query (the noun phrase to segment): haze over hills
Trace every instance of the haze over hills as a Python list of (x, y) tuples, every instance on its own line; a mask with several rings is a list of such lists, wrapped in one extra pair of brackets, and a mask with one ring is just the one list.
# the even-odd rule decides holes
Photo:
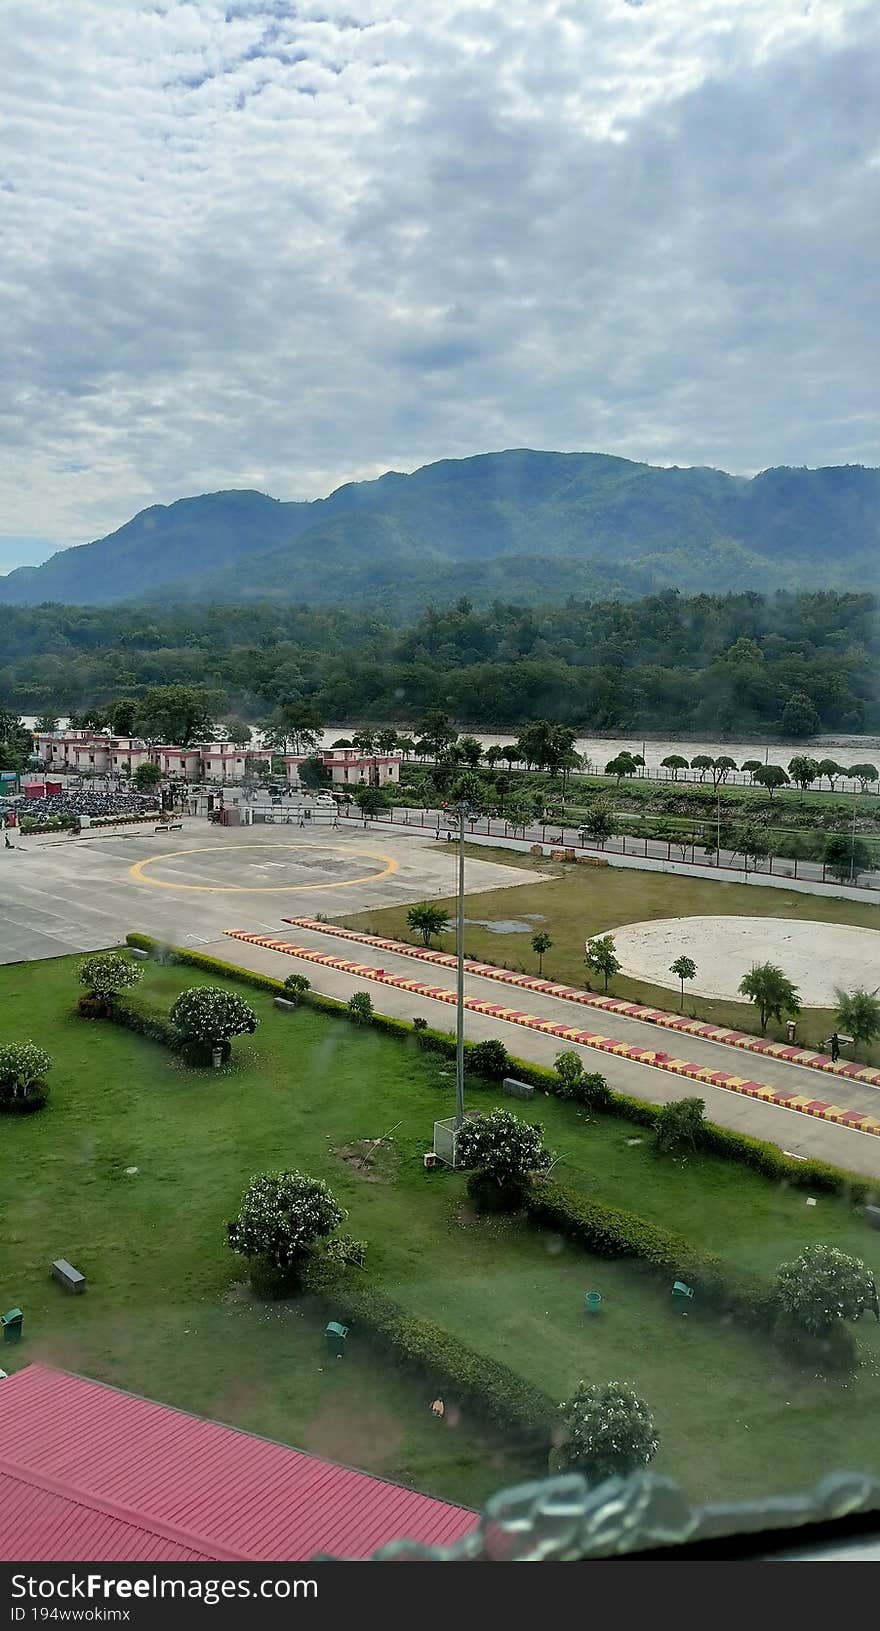
[(749, 479), (706, 468), (662, 468), (605, 455), (516, 450), (430, 464), (409, 475), (391, 472), (374, 481), (346, 484), (321, 501), (284, 503), (256, 491), (224, 491), (151, 507), (103, 539), (60, 552), (38, 567), (19, 568), (0, 581), (0, 603), (105, 605), (123, 601), (236, 601), (260, 598), (410, 612), (430, 600), (443, 605), (465, 593), (478, 604), (500, 598), (527, 603), (562, 602), (568, 595), (634, 598), (672, 584), (683, 592), (876, 587), (880, 540), (880, 471), (859, 466), (771, 469)]

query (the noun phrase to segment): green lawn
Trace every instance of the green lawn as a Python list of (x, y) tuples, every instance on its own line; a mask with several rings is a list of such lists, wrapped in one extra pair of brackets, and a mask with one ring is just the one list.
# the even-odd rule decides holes
[[(527, 932), (497, 933), (472, 920), (466, 924), (465, 945), (467, 956), (536, 974), (538, 962), (529, 942), (537, 928), (549, 932), (554, 944), (543, 960), (546, 977), (585, 986), (584, 942), (587, 937), (608, 932), (621, 925), (659, 918), (736, 915), (792, 918), (880, 929), (880, 909), (877, 904), (837, 900), (775, 889), (627, 869), (560, 865), (519, 852), (504, 851), (504, 863), (551, 875), (548, 881), (467, 895), (466, 917), (486, 922), (535, 919)], [(699, 997), (699, 976), (686, 993), (686, 1011), (699, 1019), (756, 1033), (760, 1030), (753, 1007), (747, 1003)], [(339, 923), (406, 940), (416, 940), (406, 926), (406, 905), (338, 917)], [(677, 1009), (677, 991), (619, 975), (609, 987), (612, 995), (672, 1010)], [(805, 1046), (817, 1046), (835, 1027), (832, 1009), (804, 1008), (797, 1034)], [(861, 1061), (880, 1064), (880, 1041), (860, 1054)], [(433, 943), (454, 951), (454, 928)], [(484, 860), (489, 852), (484, 846), (470, 845), (467, 853)], [(784, 1028), (770, 1024), (767, 1035), (784, 1039)], [(454, 901), (446, 896), (441, 901), (454, 920)]]
[[(674, 1314), (667, 1294), (634, 1265), (597, 1260), (519, 1223), (473, 1217), (460, 1174), (425, 1175), (420, 1161), (435, 1117), (452, 1109), (449, 1066), (407, 1044), (310, 1012), (280, 1014), (262, 992), (251, 993), (262, 1022), (256, 1035), (236, 1041), (234, 1067), (220, 1073), (187, 1071), (166, 1051), (114, 1026), (82, 1021), (73, 1012), (75, 959), (0, 968), (0, 1030), (11, 1039), (40, 1038), (55, 1056), (50, 1107), (41, 1116), (1, 1122), (0, 1296), (26, 1310), (25, 1342), (4, 1352), (4, 1365), (46, 1359), (472, 1504), (535, 1470), (510, 1447), (486, 1439), (469, 1422), (436, 1424), (427, 1391), (376, 1361), (355, 1330), (343, 1362), (325, 1359), (319, 1322), (308, 1304), (256, 1305), (245, 1288), (243, 1266), (225, 1246), (224, 1225), (252, 1173), (290, 1163), (327, 1179), (351, 1215), (347, 1227), (370, 1242), (368, 1270), (397, 1301), (441, 1323), (561, 1397), (582, 1377), (631, 1379), (652, 1403), (664, 1441), (658, 1468), (681, 1478), (694, 1497), (803, 1486), (831, 1466), (854, 1465), (880, 1472), (880, 1444), (864, 1428), (880, 1406), (880, 1329), (872, 1321), (857, 1328), (865, 1364), (847, 1386), (823, 1383), (781, 1361), (764, 1339), (695, 1309), (687, 1320)], [(634, 1209), (737, 1263), (766, 1272), (812, 1239), (854, 1248), (880, 1273), (880, 1241), (843, 1202), (825, 1197), (808, 1209), (803, 1192), (777, 1188), (737, 1167), (709, 1159), (678, 1163), (656, 1157), (648, 1134), (607, 1118), (588, 1124), (576, 1107), (543, 1097), (534, 1107), (562, 1161), (555, 1173), (564, 1183)], [(397, 1124), (392, 1151), (374, 1181), (358, 1175), (343, 1149)], [(147, 966), (142, 996), (164, 1007), (182, 987), (207, 978), (193, 970)], [(61, 1253), (89, 1277), (86, 1295), (70, 1299), (48, 1276), (48, 1262)], [(605, 1296), (603, 1315), (589, 1322), (582, 1312), (583, 1291), (595, 1287)], [(473, 1086), (470, 1101), (492, 1102), (490, 1091)]]

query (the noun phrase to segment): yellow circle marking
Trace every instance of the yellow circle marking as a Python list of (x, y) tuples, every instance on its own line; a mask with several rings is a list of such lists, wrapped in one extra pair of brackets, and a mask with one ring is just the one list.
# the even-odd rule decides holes
[(359, 847), (348, 852), (384, 863), (382, 870), (352, 879), (312, 885), (226, 886), (196, 885), (159, 879), (146, 875), (145, 869), (159, 862), (174, 858), (202, 853), (238, 853), (245, 849), (264, 851), (282, 849), (298, 851), (307, 848), (329, 850), (333, 853), (343, 853), (327, 845), (306, 843), (302, 844), (260, 844), (223, 846), (220, 851), (211, 846), (166, 853), (143, 859), (129, 868), (129, 876), (137, 882), (154, 887), (195, 892), (228, 893), (269, 893), (325, 890), (343, 888), (385, 879), (398, 872), (399, 862), (390, 856)]

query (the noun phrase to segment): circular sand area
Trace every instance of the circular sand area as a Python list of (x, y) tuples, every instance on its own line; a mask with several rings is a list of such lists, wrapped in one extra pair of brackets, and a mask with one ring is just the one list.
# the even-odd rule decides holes
[(671, 963), (682, 954), (690, 956), (697, 965), (697, 977), (685, 989), (712, 998), (735, 998), (740, 980), (754, 963), (768, 961), (779, 965), (799, 990), (802, 1003), (811, 1007), (832, 1005), (835, 987), (850, 989), (860, 985), (872, 990), (880, 985), (880, 932), (832, 923), (771, 918), (697, 916), (624, 925), (612, 931), (624, 974), (677, 990), (677, 980), (669, 971)]

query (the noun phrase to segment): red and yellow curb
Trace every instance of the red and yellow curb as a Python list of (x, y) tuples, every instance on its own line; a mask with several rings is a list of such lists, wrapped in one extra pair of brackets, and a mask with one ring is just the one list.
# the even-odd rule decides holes
[[(817, 1070), (867, 1085), (880, 1087), (880, 1070), (846, 1061), (833, 1062), (829, 1056), (792, 1045), (779, 1043), (709, 1024), (685, 1019), (669, 1012), (588, 992), (559, 983), (466, 959), (465, 971), (469, 974), (620, 1015), (681, 1033)], [(457, 961), (453, 954), (369, 935), (306, 917), (289, 917), (281, 920), (297, 927), (376, 947), (381, 950), (454, 969)]]
[[(774, 1105), (880, 1137), (880, 1120), (862, 1112), (845, 1110), (804, 1095), (777, 1091), (760, 1083), (671, 1057), (662, 1051), (625, 1043), (559, 1022), (541, 1018), (485, 1000), (465, 998), (466, 1009), (638, 1063)], [(367, 965), (265, 935), (227, 930), (225, 936), (357, 977), (454, 1006), (456, 993), (447, 987), (436, 987)], [(393, 949), (393, 941), (386, 949)]]

